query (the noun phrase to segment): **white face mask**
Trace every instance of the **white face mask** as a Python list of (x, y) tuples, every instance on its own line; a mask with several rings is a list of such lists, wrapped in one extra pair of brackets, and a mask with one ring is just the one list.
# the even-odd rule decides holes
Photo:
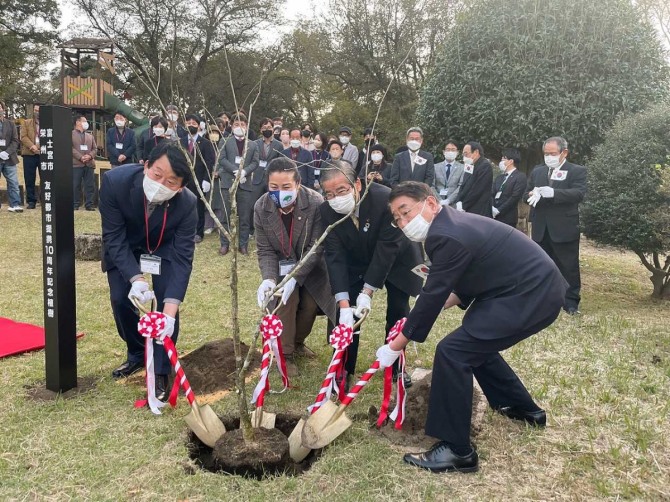
[(239, 138), (243, 138), (245, 135), (245, 130), (241, 127), (237, 126), (239, 127), (235, 127), (232, 132), (233, 132), (234, 135)]
[(329, 200), (328, 202), (330, 206), (336, 213), (344, 215), (350, 213), (355, 207), (356, 203), (353, 191), (351, 193), (341, 196), (337, 196)]
[(169, 200), (175, 196), (178, 192), (170, 189), (158, 182), (150, 178), (145, 174), (143, 181), (143, 190), (148, 202), (151, 203), (161, 203)]
[(115, 125), (119, 128), (124, 128), (125, 126), (125, 121), (121, 120), (117, 120), (116, 122), (115, 120)]
[(506, 162), (502, 160), (501, 160), (498, 167), (499, 167), (500, 171), (503, 172), (506, 170)]
[(82, 129), (85, 131), (89, 129), (89, 125), (88, 122), (83, 122), (82, 125)]
[(409, 150), (414, 151), (412, 152), (419, 150), (422, 144), (420, 141), (412, 140), (411, 140), (407, 142), (407, 146)]
[(161, 127), (154, 127), (153, 130), (154, 135), (157, 136), (161, 136), (165, 133), (165, 129), (164, 129)]
[(177, 121), (179, 116), (178, 115), (177, 113), (171, 113), (169, 114), (168, 115), (168, 119), (173, 122), (175, 122)]
[(300, 140), (296, 140), (294, 139), (290, 141), (290, 146), (295, 149), (299, 148), (301, 144)]
[(551, 169), (554, 169), (559, 167), (560, 163), (560, 155), (553, 156), (545, 155), (544, 157), (544, 161), (547, 166)]
[(447, 160), (449, 162), (453, 162), (456, 158), (458, 153), (457, 151), (444, 151), (444, 156), (446, 161)]
[(463, 157), (463, 161), (465, 165), (473, 165), (474, 163), (473, 159), (469, 157)]
[(414, 242), (422, 242), (426, 239), (431, 223), (426, 220), (421, 213), (425, 207), (426, 202), (425, 200), (420, 213), (416, 216), (406, 225), (402, 229), (403, 232), (408, 239)]
[(342, 135), (340, 136), (339, 137), (339, 141), (344, 145), (345, 145), (349, 144), (350, 140), (350, 138), (351, 137)]
[(174, 129), (170, 128), (168, 128), (165, 132), (165, 136), (172, 137), (176, 134), (175, 133)]
[(383, 158), (383, 154), (378, 152), (375, 152), (371, 154), (371, 158), (373, 162), (380, 162)]
[(206, 130), (206, 123), (203, 121), (202, 120), (199, 124), (199, 130), (203, 132)]
[(277, 207), (285, 208), (293, 204), (297, 197), (297, 190), (271, 190), (267, 192)]

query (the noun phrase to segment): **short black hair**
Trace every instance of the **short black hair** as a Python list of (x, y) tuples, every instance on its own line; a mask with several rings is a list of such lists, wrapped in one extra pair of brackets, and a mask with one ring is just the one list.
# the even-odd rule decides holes
[(520, 166), (521, 158), (520, 151), (515, 148), (505, 148), (502, 153), (502, 157), (506, 158), (513, 161), (514, 166), (517, 168)]
[(479, 153), (480, 157), (484, 157), (484, 150), (482, 146), (479, 142), (474, 141), (470, 141), (465, 145), (470, 146), (470, 147), (473, 152), (476, 151)]
[(301, 178), (296, 163), (291, 159), (287, 157), (277, 157), (270, 162), (267, 167), (266, 174), (268, 181), (271, 174), (275, 173), (286, 172), (291, 172), (295, 181), (299, 184), (301, 182)]
[(266, 117), (261, 120), (259, 125), (259, 129), (263, 127), (265, 125), (269, 123), (274, 129), (274, 125), (272, 119)]
[(190, 113), (185, 115), (185, 122), (191, 120), (193, 120), (199, 124), (202, 120), (200, 116), (194, 113)]
[(231, 113), (226, 111), (221, 111), (217, 116), (217, 118), (223, 118), (224, 116), (228, 118), (230, 121), (231, 117)]
[(399, 197), (404, 196), (408, 197), (418, 202), (425, 200), (430, 196), (434, 196), (434, 193), (430, 187), (425, 183), (414, 181), (404, 181), (394, 186), (391, 191), (389, 197), (389, 204)]
[(173, 171), (177, 177), (182, 178), (181, 187), (186, 186), (191, 179), (191, 171), (186, 157), (181, 147), (178, 142), (166, 141), (160, 143), (152, 149), (148, 159), (148, 166), (151, 167), (155, 161), (164, 156), (167, 156), (167, 158)]
[(340, 148), (344, 149), (344, 145), (338, 140), (332, 140), (328, 143), (327, 147), (327, 151), (329, 151), (332, 145), (335, 144), (340, 146)]
[(302, 136), (302, 129), (300, 129), (300, 127), (295, 126), (290, 128), (289, 129), (289, 133), (293, 133), (291, 132), (298, 131)]
[(449, 144), (453, 144), (457, 148), (459, 148), (458, 142), (457, 141), (452, 139), (449, 139), (444, 143), (445, 147), (449, 145)]
[(162, 116), (159, 115), (154, 117), (151, 120), (150, 125), (152, 128), (160, 124), (167, 130), (168, 126), (168, 122), (166, 118)]
[(123, 112), (119, 110), (117, 110), (114, 115), (114, 116), (119, 115), (123, 117), (125, 119), (127, 119), (127, 115)]
[(248, 121), (246, 115), (241, 112), (238, 112), (231, 118), (232, 122), (239, 121), (237, 122), (242, 122), (246, 124), (248, 124)]

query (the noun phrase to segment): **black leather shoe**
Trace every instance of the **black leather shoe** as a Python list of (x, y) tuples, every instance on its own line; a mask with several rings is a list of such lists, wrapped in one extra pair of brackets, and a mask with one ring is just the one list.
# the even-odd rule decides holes
[(113, 370), (112, 375), (113, 379), (118, 379), (127, 377), (145, 368), (142, 362), (133, 363), (126, 361), (117, 368)]
[(569, 315), (573, 316), (580, 315), (581, 313), (578, 309), (577, 307), (564, 307), (564, 311)]
[(27, 209), (35, 209), (36, 207), (36, 203), (32, 202), (27, 204)]
[(242, 246), (240, 247), (239, 248), (239, 253), (245, 256), (246, 256), (249, 254), (247, 246)]
[(497, 409), (499, 413), (511, 419), (523, 421), (533, 426), (542, 427), (546, 426), (546, 413), (544, 410), (532, 411), (528, 411), (512, 406), (504, 407)]
[(168, 375), (155, 375), (155, 392), (157, 399), (163, 402), (167, 401), (169, 397), (168, 392)]
[[(403, 380), (405, 388), (406, 389), (408, 389), (412, 387), (413, 383), (411, 378), (409, 374), (405, 372), (404, 374), (403, 372)], [(396, 383), (398, 378), (398, 374), (394, 372), (393, 377), (393, 382)]]
[(414, 454), (404, 454), (403, 461), (414, 466), (436, 472), (454, 471), (466, 473), (475, 472), (478, 470), (478, 457), (477, 452), (473, 449), (468, 455), (462, 456), (456, 455), (445, 441), (439, 441), (432, 446), (431, 449), (426, 452)]

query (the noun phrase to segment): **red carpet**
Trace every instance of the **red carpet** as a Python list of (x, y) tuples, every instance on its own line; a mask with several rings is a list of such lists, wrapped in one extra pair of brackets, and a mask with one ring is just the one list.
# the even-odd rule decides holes
[[(45, 332), (43, 327), (29, 324), (16, 322), (10, 319), (0, 317), (0, 358), (31, 351), (43, 349), (45, 345)], [(77, 333), (77, 339), (81, 338), (85, 334)]]

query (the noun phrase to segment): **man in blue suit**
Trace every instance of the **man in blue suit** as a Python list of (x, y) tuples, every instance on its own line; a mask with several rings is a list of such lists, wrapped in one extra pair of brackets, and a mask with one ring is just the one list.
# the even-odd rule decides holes
[(441, 439), (427, 452), (405, 455), (404, 462), (436, 472), (449, 471), (473, 472), (478, 469), (478, 456), (470, 442), (473, 376), (477, 379), (491, 407), (507, 417), (538, 426), (545, 426), (546, 414), (535, 403), (522, 383), (499, 353), (549, 326), (560, 313), (567, 284), (555, 264), (538, 245), (511, 227), (488, 218), (441, 206), (427, 185), (415, 182), (405, 182), (394, 187), (389, 198), (394, 223), (411, 240), (424, 243), (426, 252), (431, 263), (428, 278), (399, 336), (376, 352), (382, 366), (392, 365), (410, 340), (424, 342), (442, 310), (456, 305), (467, 311), (460, 326), (438, 343), (434, 360), (426, 434)]
[[(179, 329), (178, 311), (188, 286), (194, 254), (194, 238), (197, 221), (196, 198), (191, 191), (184, 189), (191, 176), (187, 159), (177, 143), (165, 142), (154, 148), (145, 164), (130, 164), (113, 169), (104, 176), (100, 192), (100, 207), (104, 253), (102, 263), (103, 272), (107, 272), (113, 314), (119, 335), (127, 343), (127, 360), (112, 372), (114, 378), (126, 377), (144, 368), (144, 338), (138, 334), (138, 314), (131, 302), (131, 298), (136, 298), (145, 303), (156, 297), (159, 309), (167, 316), (167, 324), (160, 336), (170, 336), (176, 343)], [(170, 364), (163, 348), (156, 345), (154, 352), (156, 383), (156, 397), (164, 401), (167, 397), (167, 382), (170, 371)], [(145, 274), (152, 274), (153, 292), (150, 288)]]

